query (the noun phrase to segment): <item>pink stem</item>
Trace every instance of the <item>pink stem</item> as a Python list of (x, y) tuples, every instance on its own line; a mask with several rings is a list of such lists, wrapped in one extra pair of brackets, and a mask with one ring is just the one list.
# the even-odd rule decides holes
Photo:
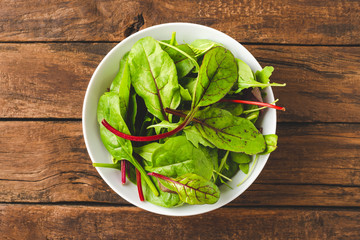
[(141, 179), (141, 175), (139, 171), (136, 168), (136, 177), (138, 192), (140, 200), (140, 201), (144, 201), (144, 197), (142, 189)]
[(126, 160), (121, 160), (121, 180), (122, 184), (125, 184), (126, 182), (126, 174), (127, 164)]
[(191, 120), (191, 118), (189, 118), (186, 120), (176, 128), (174, 130), (161, 134), (150, 136), (134, 136), (123, 133), (114, 128), (104, 119), (101, 122), (105, 128), (106, 128), (111, 132), (116, 135), (122, 138), (133, 141), (154, 141), (168, 137), (173, 135), (180, 131), (187, 126), (187, 125)]
[(261, 102), (252, 101), (242, 100), (225, 99), (222, 99), (218, 102), (227, 102), (240, 103), (252, 105), (262, 106), (272, 108), (279, 110), (285, 111), (285, 108), (283, 107), (277, 106), (272, 104)]

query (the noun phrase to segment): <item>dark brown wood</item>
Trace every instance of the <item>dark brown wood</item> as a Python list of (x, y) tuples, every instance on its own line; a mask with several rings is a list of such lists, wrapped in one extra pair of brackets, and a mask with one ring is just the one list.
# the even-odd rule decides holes
[(101, 207), (30, 205), (13, 205), (0, 205), (0, 230), (4, 239), (116, 239), (243, 239), (356, 239), (359, 233), (358, 224), (360, 220), (360, 210), (352, 210), (326, 209), (322, 210), (304, 209), (286, 209), (224, 208), (199, 216), (185, 217), (175, 217), (161, 216), (132, 207)]
[[(5, 118), (45, 118), (49, 117), (58, 118), (81, 118), (83, 99), (88, 83), (96, 67), (104, 56), (116, 44), (108, 43), (95, 44), (81, 43), (47, 43), (45, 44), (0, 44), (0, 106), (0, 117)], [(359, 67), (360, 59), (360, 47), (314, 47), (245, 45), (263, 65), (273, 65), (276, 69), (272, 78), (274, 82), (286, 82), (287, 86), (283, 88), (274, 88), (275, 97), (280, 99), (279, 105), (285, 106), (287, 111), (278, 113), (280, 122), (359, 122), (360, 116), (360, 71)]]
[(119, 41), (140, 29), (162, 23), (173, 22), (190, 22), (202, 24), (215, 28), (228, 34), (241, 42), (280, 43), (305, 44), (359, 44), (360, 40), (360, 10), (359, 2), (350, 0), (338, 1), (308, 0), (300, 1), (283, 0), (279, 1), (250, 1), (246, 0), (229, 2), (224, 0), (208, 1), (197, 1), (185, 0), (180, 3), (173, 1), (152, 1), (148, 0), (124, 1), (98, 1), (90, 3), (86, 0), (66, 1), (23, 1), (1, 1), (0, 6), (0, 27), (0, 41)]
[[(261, 175), (245, 194), (235, 200), (231, 205), (292, 206), (360, 206), (360, 125), (356, 124), (281, 124), (279, 128), (279, 147), (271, 156)], [(0, 153), (0, 164), (3, 169), (0, 173), (0, 202), (97, 202), (126, 204), (123, 200), (110, 189), (92, 166), (84, 144), (80, 122), (16, 122), (2, 121), (0, 125)]]

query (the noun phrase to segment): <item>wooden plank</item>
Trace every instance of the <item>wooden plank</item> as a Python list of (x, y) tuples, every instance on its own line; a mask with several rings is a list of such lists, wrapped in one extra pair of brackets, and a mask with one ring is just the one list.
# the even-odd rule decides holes
[(291, 209), (223, 208), (199, 216), (181, 217), (160, 216), (134, 207), (99, 207), (32, 205), (10, 205), (0, 205), (0, 229), (3, 239), (114, 239), (118, 238), (125, 239), (250, 239), (356, 239), (358, 235), (358, 226), (360, 219), (360, 210), (335, 210)]
[[(304, 206), (360, 206), (360, 124), (313, 124), (309, 125), (293, 124), (281, 124), (279, 130), (279, 148), (271, 156), (262, 173), (252, 186), (240, 197), (235, 200), (231, 205), (254, 205), (269, 206), (273, 205)], [(10, 122), (2, 121), (0, 125), (0, 164), (3, 168), (0, 172), (0, 202), (97, 202), (121, 204), (127, 203), (110, 189), (91, 165), (83, 140), (80, 122)]]
[(98, 1), (90, 3), (84, 0), (68, 1), (44, 1), (38, 0), (30, 2), (5, 0), (0, 2), (0, 27), (0, 41), (119, 41), (140, 29), (162, 23), (173, 22), (191, 22), (205, 25), (215, 28), (228, 34), (241, 42), (280, 43), (303, 44), (358, 44), (360, 39), (360, 10), (359, 2), (351, 0), (337, 1), (308, 0), (300, 1), (283, 0), (279, 1), (252, 1), (246, 0), (229, 2), (224, 0), (206, 1), (196, 1), (186, 0), (181, 2), (181, 8), (177, 2), (141, 0), (131, 1)]
[[(0, 117), (5, 118), (81, 118), (81, 112), (84, 95), (89, 81), (94, 70), (101, 60), (114, 45), (109, 43), (93, 44), (73, 43), (69, 44), (57, 43), (48, 43), (46, 44), (0, 44), (0, 106)], [(263, 65), (273, 65), (276, 69), (272, 78), (273, 82), (286, 82), (287, 86), (283, 88), (274, 88), (275, 96), (280, 99), (279, 104), (286, 107), (287, 111), (278, 114), (280, 122), (359, 122), (360, 116), (360, 69), (358, 68), (360, 60), (360, 47), (318, 47), (272, 46), (245, 45)]]

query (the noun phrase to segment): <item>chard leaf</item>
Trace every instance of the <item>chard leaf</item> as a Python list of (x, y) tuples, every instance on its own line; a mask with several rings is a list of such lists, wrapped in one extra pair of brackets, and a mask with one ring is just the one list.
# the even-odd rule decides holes
[(265, 151), (265, 141), (263, 136), (249, 120), (239, 117), (234, 116), (228, 111), (212, 107), (209, 107), (196, 113), (194, 119), (195, 125), (205, 139), (206, 139), (218, 148), (235, 152), (242, 152), (251, 155)]
[(188, 140), (197, 148), (199, 147), (199, 143), (200, 144), (206, 147), (214, 148), (214, 145), (212, 144), (202, 136), (195, 126), (189, 126), (183, 130), (187, 139)]
[[(251, 69), (246, 63), (239, 59), (236, 59), (236, 60), (238, 67), (238, 78), (237, 87), (238, 89), (234, 93), (238, 93), (245, 89), (252, 87), (252, 88), (259, 87), (263, 89), (269, 86), (284, 86), (287, 84), (269, 83), (269, 78), (271, 74), (274, 69), (273, 67), (265, 67), (262, 71), (258, 71), (254, 76), (254, 74)], [(255, 76), (256, 74), (256, 78), (255, 80)]]
[[(167, 52), (175, 64), (177, 72), (179, 78), (185, 77), (195, 66), (194, 64), (194, 60), (196, 61), (195, 53), (194, 53), (188, 45), (184, 44), (180, 45), (177, 45), (172, 48), (165, 45), (161, 45), (162, 49)], [(185, 53), (192, 58), (190, 58), (186, 56), (182, 53), (176, 50), (177, 49)]]
[(125, 120), (127, 117), (127, 113), (129, 102), (130, 92), (131, 82), (129, 68), (127, 61), (129, 53), (126, 53), (123, 57), (120, 62), (119, 71), (112, 83), (110, 87), (110, 91), (118, 94), (120, 99), (120, 109), (121, 115)]
[(244, 108), (243, 104), (239, 103), (225, 102), (218, 102), (211, 106), (218, 108), (229, 111), (229, 112), (235, 116), (239, 116), (243, 113), (244, 109)]
[(167, 107), (174, 109), (176, 109), (180, 103), (181, 99), (175, 64), (167, 53), (161, 49), (161, 47), (157, 41), (151, 37), (146, 37), (137, 41), (132, 48), (129, 55), (128, 60), (132, 84), (137, 94), (144, 99), (148, 111), (161, 120), (168, 120), (168, 117), (164, 110)]
[(277, 149), (277, 144), (278, 136), (275, 134), (270, 134), (268, 135), (264, 135), (265, 140), (266, 144), (266, 150), (262, 153), (260, 154), (268, 154), (272, 152)]
[(198, 39), (187, 45), (193, 50), (193, 52), (198, 56), (200, 56), (204, 54), (214, 47), (219, 46), (223, 46), (220, 44), (207, 39)]
[(196, 84), (196, 78), (188, 77), (184, 77), (179, 80), (180, 85), (183, 86), (184, 89), (188, 90), (191, 96), (195, 95), (194, 94), (194, 92)]
[(212, 175), (213, 165), (212, 160), (206, 157), (202, 150), (196, 148), (187, 140), (185, 136), (176, 136), (168, 139), (162, 146), (158, 148), (153, 152), (151, 160), (152, 160), (151, 164), (145, 167), (146, 171), (154, 172), (171, 177), (175, 178), (179, 176), (183, 175), (187, 173), (194, 173), (200, 175), (205, 178), (209, 180)]
[(169, 183), (166, 186), (171, 190), (177, 192), (181, 200), (186, 203), (194, 205), (195, 204), (214, 204), (219, 200), (220, 196), (220, 191), (218, 187), (212, 182), (198, 175), (191, 173), (185, 174), (175, 179), (168, 177), (155, 173), (148, 174), (163, 180), (160, 181)]
[(230, 51), (222, 47), (215, 47), (206, 53), (203, 60), (198, 76), (195, 89), (192, 106), (194, 108), (196, 107), (207, 106), (216, 102), (223, 98), (227, 94), (234, 84), (238, 78), (238, 74), (236, 62), (234, 57)]

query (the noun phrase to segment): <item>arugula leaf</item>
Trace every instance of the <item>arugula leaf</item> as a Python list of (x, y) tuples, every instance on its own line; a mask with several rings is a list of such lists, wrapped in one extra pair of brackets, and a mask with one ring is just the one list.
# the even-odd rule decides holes
[(110, 87), (110, 91), (118, 94), (121, 102), (120, 107), (121, 107), (120, 111), (123, 118), (126, 119), (127, 112), (129, 103), (130, 90), (131, 82), (129, 68), (127, 61), (129, 53), (126, 53), (123, 57), (120, 62), (119, 71), (112, 83)]
[(275, 134), (267, 134), (269, 135), (264, 135), (264, 137), (266, 144), (266, 150), (262, 153), (260, 154), (268, 154), (272, 152), (277, 149), (277, 144), (278, 136)]
[(204, 146), (207, 147), (214, 148), (214, 145), (212, 144), (202, 136), (195, 126), (190, 126), (188, 127), (187, 127), (183, 130), (188, 141), (189, 141), (197, 148), (199, 147), (199, 143)]
[(170, 190), (177, 192), (181, 200), (186, 203), (191, 204), (211, 204), (215, 203), (219, 200), (220, 196), (220, 190), (215, 184), (208, 180), (196, 174), (191, 173), (185, 174), (175, 179), (168, 177), (155, 173), (148, 174), (163, 180), (161, 180), (162, 183), (166, 181), (168, 183), (167, 185)]
[(129, 55), (128, 60), (132, 84), (137, 94), (143, 98), (148, 109), (148, 111), (161, 120), (168, 120), (168, 117), (163, 108), (169, 107), (175, 109), (176, 109), (180, 103), (181, 99), (175, 64), (167, 53), (161, 49), (161, 47), (157, 41), (151, 37), (146, 37), (137, 41), (132, 48)]
[(200, 56), (204, 54), (214, 47), (219, 46), (223, 46), (220, 44), (207, 39), (198, 39), (187, 45), (193, 50), (193, 52), (197, 55), (195, 56)]
[[(263, 89), (269, 86), (284, 86), (287, 84), (269, 83), (269, 78), (271, 74), (274, 69), (273, 67), (266, 67), (261, 71), (257, 71), (255, 75), (254, 74), (251, 69), (246, 63), (239, 59), (236, 59), (236, 60), (238, 67), (239, 75), (237, 84), (237, 88), (239, 88), (234, 93), (238, 93), (245, 89), (252, 87), (252, 88), (259, 87)], [(255, 76), (256, 74), (256, 78), (255, 80)]]
[(251, 155), (265, 151), (265, 141), (263, 136), (249, 120), (239, 117), (234, 116), (230, 113), (228, 111), (212, 107), (209, 107), (196, 113), (194, 119), (194, 124), (201, 134), (206, 139), (218, 148), (228, 150), (235, 152), (243, 152)]
[(193, 98), (192, 107), (194, 108), (196, 107), (207, 106), (216, 102), (223, 98), (227, 94), (234, 84), (238, 78), (238, 74), (236, 62), (234, 57), (230, 51), (222, 47), (215, 47), (206, 53), (205, 55), (197, 78), (195, 90)]

